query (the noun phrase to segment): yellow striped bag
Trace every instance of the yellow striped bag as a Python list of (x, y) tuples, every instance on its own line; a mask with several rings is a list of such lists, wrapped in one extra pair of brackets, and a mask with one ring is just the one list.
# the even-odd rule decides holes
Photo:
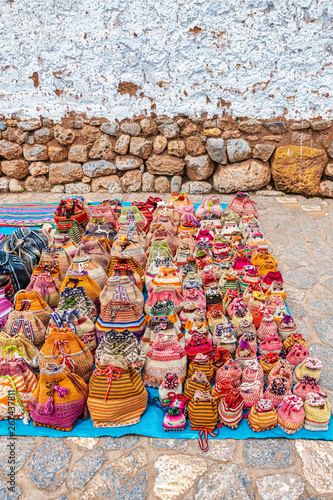
[(218, 418), (217, 404), (209, 392), (196, 391), (192, 399), (189, 403), (188, 408), (188, 414), (190, 421), (191, 426), (191, 430), (207, 430), (212, 432), (216, 426)]
[(141, 416), (145, 410), (147, 405), (147, 392), (139, 375), (127, 362), (122, 356), (115, 356), (113, 360), (109, 359), (109, 366), (104, 366), (98, 365), (94, 371), (89, 383), (89, 394), (87, 403), (92, 420), (95, 427), (117, 427), (133, 425), (139, 422)]

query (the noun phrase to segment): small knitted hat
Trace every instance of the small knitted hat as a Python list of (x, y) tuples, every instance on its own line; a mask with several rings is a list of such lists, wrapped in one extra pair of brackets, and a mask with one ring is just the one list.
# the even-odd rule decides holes
[(244, 403), (244, 401), (239, 389), (234, 389), (221, 399), (218, 406), (219, 420), (225, 425), (233, 429), (237, 428), (239, 423), (242, 418)]
[(314, 393), (323, 394), (323, 392), (319, 385), (317, 380), (308, 375), (306, 375), (294, 386), (293, 390), (293, 394), (297, 396), (303, 400), (305, 400), (308, 393)]
[(305, 413), (302, 399), (294, 395), (285, 397), (282, 403), (279, 407), (277, 411), (278, 417), (278, 423), (279, 427), (283, 429), (287, 434), (293, 434), (302, 428), (304, 423)]
[(293, 373), (293, 380), (295, 384), (299, 381), (306, 375), (308, 375), (313, 378), (319, 380), (321, 374), (322, 366), (322, 362), (316, 358), (312, 358), (308, 357), (298, 365), (296, 367)]
[(330, 417), (330, 404), (326, 396), (321, 395), (323, 394), (312, 393), (308, 393), (306, 399), (304, 403), (305, 417), (304, 426), (306, 430), (317, 431), (327, 431), (329, 423)]
[(190, 364), (188, 370), (188, 374), (187, 372), (188, 377), (192, 377), (196, 370), (198, 370), (202, 372), (206, 375), (208, 381), (211, 381), (213, 377), (214, 373), (213, 365), (208, 355), (202, 353), (198, 353)]
[(250, 413), (248, 417), (248, 423), (250, 427), (254, 432), (258, 432), (268, 430), (277, 427), (277, 413), (271, 401), (264, 399), (260, 399), (256, 404), (251, 407)]

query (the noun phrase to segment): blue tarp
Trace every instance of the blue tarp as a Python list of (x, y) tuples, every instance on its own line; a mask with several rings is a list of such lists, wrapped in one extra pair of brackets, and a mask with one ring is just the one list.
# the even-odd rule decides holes
[[(164, 432), (162, 424), (165, 410), (149, 403), (139, 423), (131, 426), (116, 428), (95, 428), (90, 418), (83, 420), (79, 419), (75, 424), (73, 430), (69, 432), (65, 432), (45, 427), (37, 427), (31, 422), (25, 426), (21, 420), (15, 420), (15, 430), (14, 434), (17, 436), (36, 436), (59, 437), (69, 436), (82, 437), (94, 437), (107, 436), (118, 437), (130, 434), (135, 434), (157, 438), (194, 439), (198, 438), (198, 432), (190, 430), (190, 424), (188, 419), (184, 432), (172, 431)], [(281, 437), (291, 439), (310, 439), (333, 440), (333, 425), (331, 417), (328, 431), (321, 431), (315, 432), (302, 429), (291, 436), (278, 427), (267, 431), (257, 433), (251, 430), (247, 423), (246, 418), (241, 421), (237, 429), (233, 430), (226, 427), (220, 428), (218, 437), (209, 439), (225, 439), (230, 438), (237, 439), (260, 438), (276, 438)], [(0, 435), (9, 435), (9, 430), (8, 421), (0, 421)], [(158, 390), (149, 388), (148, 391), (151, 396), (151, 400), (158, 396)], [(4, 229), (9, 229), (8, 235), (16, 228), (1, 228), (0, 232), (4, 232)], [(123, 203), (127, 207), (131, 203)], [(222, 205), (224, 209), (227, 205)]]

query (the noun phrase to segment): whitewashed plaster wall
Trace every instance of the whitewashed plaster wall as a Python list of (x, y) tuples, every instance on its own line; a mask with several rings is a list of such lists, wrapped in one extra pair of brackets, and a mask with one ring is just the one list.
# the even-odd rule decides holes
[(40, 115), (59, 118), (69, 111), (85, 112), (89, 115), (120, 119), (153, 111), (171, 116), (180, 113), (192, 115), (207, 111), (209, 115), (220, 114), (224, 111), (234, 116), (266, 118), (283, 116), (290, 119), (332, 116), (333, 104), (333, 47), (332, 30), (333, 0), (0, 0), (0, 111), (6, 115), (17, 112), (22, 116)]

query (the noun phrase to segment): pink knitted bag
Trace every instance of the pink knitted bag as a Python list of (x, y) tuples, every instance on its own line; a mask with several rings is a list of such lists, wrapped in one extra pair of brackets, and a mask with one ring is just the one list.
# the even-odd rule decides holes
[(313, 393), (324, 394), (322, 390), (319, 385), (317, 380), (313, 378), (308, 375), (306, 375), (294, 386), (293, 391), (293, 395), (297, 396), (303, 400), (305, 400), (308, 393)]
[(224, 365), (220, 367), (216, 373), (216, 383), (223, 381), (230, 381), (231, 387), (236, 389), (240, 386), (241, 382), (241, 377), (242, 371), (241, 367), (237, 361), (238, 360), (228, 360)]
[(240, 391), (244, 401), (244, 408), (250, 408), (259, 400), (263, 398), (264, 376), (263, 370), (260, 366), (257, 361), (245, 361), (245, 365), (242, 374), (242, 383), (240, 387)]
[(257, 331), (257, 337), (260, 342), (264, 341), (267, 336), (269, 335), (273, 335), (277, 334), (277, 326), (272, 315), (270, 314), (264, 314), (260, 325), (258, 330)]
[(283, 429), (287, 434), (293, 434), (302, 428), (304, 423), (305, 413), (302, 399), (296, 396), (292, 395), (286, 397), (277, 411), (278, 417), (278, 423), (279, 427)]
[(268, 377), (268, 383), (269, 383), (275, 378), (283, 377), (288, 383), (290, 387), (291, 388), (293, 384), (292, 375), (292, 371), (291, 371), (289, 363), (285, 360), (281, 359), (280, 358), (271, 370)]
[(308, 348), (300, 344), (297, 344), (293, 346), (291, 350), (288, 354), (286, 358), (292, 369), (294, 368), (305, 359), (309, 356), (309, 353)]
[(259, 344), (259, 348), (260, 354), (275, 353), (279, 354), (282, 349), (282, 342), (278, 335), (277, 334), (273, 334), (271, 335), (267, 335), (267, 336), (264, 341), (263, 341)]
[(283, 401), (286, 396), (290, 396), (292, 395), (290, 387), (288, 381), (282, 377), (274, 378), (269, 384), (264, 394), (264, 399), (267, 399), (271, 401), (274, 407), (279, 406)]

